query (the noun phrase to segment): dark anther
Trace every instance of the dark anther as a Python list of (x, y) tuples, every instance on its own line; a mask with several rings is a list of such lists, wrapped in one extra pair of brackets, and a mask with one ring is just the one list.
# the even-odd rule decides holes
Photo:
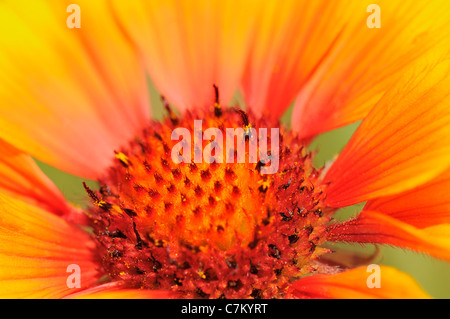
[(102, 196), (106, 197), (113, 196), (113, 194), (112, 194), (110, 189), (108, 185), (101, 185), (99, 191)]
[(228, 167), (226, 167), (225, 170), (225, 175), (226, 179), (230, 180), (234, 180), (237, 177), (235, 173), (232, 168)]
[(175, 113), (174, 113), (167, 100), (164, 96), (161, 96), (161, 100), (164, 106), (164, 107), (168, 113), (170, 119), (173, 125), (179, 124), (178, 123), (178, 119)]
[(278, 268), (280, 269), (274, 269), (274, 273), (277, 277), (281, 275), (283, 270), (283, 268)]
[(156, 173), (158, 172), (154, 173), (155, 182), (159, 184), (163, 182), (164, 180), (162, 176), (158, 173)]
[(262, 222), (263, 225), (266, 226), (269, 224), (270, 224), (270, 218), (267, 217), (263, 219)]
[(146, 154), (149, 149), (149, 146), (147, 142), (143, 141), (139, 138), (136, 138), (135, 140), (141, 151), (141, 154), (144, 155)]
[(233, 110), (241, 115), (241, 118), (243, 122), (243, 126), (245, 127), (247, 127), (249, 126), (249, 122), (247, 113), (243, 110), (238, 108), (233, 108)]
[(292, 244), (296, 243), (299, 239), (300, 238), (296, 235), (295, 234), (288, 236), (288, 237), (290, 244)]
[(237, 267), (237, 263), (233, 257), (232, 257), (225, 259), (225, 262), (229, 268), (235, 269)]
[(203, 191), (201, 187), (198, 185), (197, 185), (195, 189), (194, 190), (194, 191), (196, 195), (197, 196), (201, 196), (203, 195)]
[(299, 216), (300, 215), (303, 218), (307, 216), (308, 212), (305, 208), (297, 208), (297, 212)]
[(211, 206), (215, 206), (217, 202), (215, 198), (214, 197), (210, 195), (208, 199), (209, 205)]
[(171, 147), (168, 147), (170, 146), (166, 143), (164, 142), (162, 143), (163, 145), (164, 154), (167, 156), (169, 156), (170, 153), (171, 155)]
[(156, 272), (162, 268), (162, 264), (159, 261), (155, 260), (154, 259), (152, 268), (154, 272)]
[(218, 277), (214, 269), (210, 268), (207, 268), (203, 273), (204, 273), (204, 280), (209, 281), (214, 281), (218, 280)]
[(165, 244), (164, 240), (156, 239), (155, 241), (154, 239), (154, 244), (155, 246), (160, 248), (163, 247), (164, 247), (164, 242)]
[(179, 265), (178, 266), (179, 269), (185, 270), (191, 268), (191, 266), (186, 260), (183, 264)]
[(262, 224), (265, 226), (267, 226), (269, 223), (270, 225), (271, 213), (270, 209), (267, 209), (267, 216), (262, 220)]
[(167, 160), (163, 158), (161, 158), (161, 164), (164, 169), (168, 171), (170, 170), (170, 166)]
[(285, 190), (290, 186), (291, 182), (291, 178), (290, 176), (288, 183), (286, 184), (281, 185), (280, 188), (284, 189)]
[(119, 230), (115, 230), (112, 232), (106, 231), (106, 233), (109, 237), (116, 238), (120, 238), (125, 239), (128, 237)]
[(316, 244), (314, 242), (310, 241), (309, 242), (311, 246), (310, 249), (311, 254), (313, 251), (314, 253), (315, 247), (316, 249)]
[(85, 182), (82, 182), (83, 186), (91, 199), (93, 200), (94, 204), (106, 212), (110, 210), (112, 206), (111, 204), (99, 199), (95, 192), (90, 189)]
[(174, 205), (170, 202), (166, 202), (165, 201), (164, 206), (165, 211), (169, 211), (173, 206)]
[(118, 258), (122, 256), (122, 254), (119, 250), (115, 249), (114, 251), (110, 252), (110, 256), (113, 258)]
[(134, 217), (137, 216), (136, 212), (134, 210), (126, 208), (121, 209), (130, 217)]
[(175, 179), (177, 179), (181, 178), (182, 174), (180, 169), (178, 168), (174, 169), (172, 169), (172, 174)]
[(259, 289), (253, 289), (251, 295), (249, 295), (255, 299), (262, 299), (262, 291)]
[(252, 249), (256, 248), (257, 245), (259, 240), (257, 236), (257, 231), (256, 227), (254, 233), (254, 237), (253, 239), (248, 245), (249, 248)]
[(186, 243), (183, 244), (183, 245), (192, 252), (195, 253), (196, 253), (200, 252), (200, 248), (197, 246), (192, 246)]
[(94, 203), (98, 203), (99, 201), (99, 200), (95, 193), (89, 188), (85, 182), (82, 182), (83, 186), (88, 194), (94, 202)]
[(111, 204), (104, 201), (101, 201), (97, 203), (98, 207), (99, 207), (106, 212), (110, 210), (112, 207), (112, 205)]
[(265, 166), (265, 162), (264, 164), (261, 160), (259, 160), (256, 165), (255, 168), (255, 170), (259, 172), (261, 171), (261, 167)]
[(140, 275), (147, 273), (143, 270), (142, 270), (135, 266), (135, 272)]
[(288, 222), (292, 220), (292, 216), (286, 216), (286, 214), (282, 212), (282, 213), (279, 214), (282, 216), (282, 221)]
[(162, 264), (154, 258), (154, 257), (150, 252), (150, 257), (148, 257), (148, 261), (151, 261), (153, 264), (152, 268), (154, 272), (156, 272), (160, 269), (162, 268)]
[(163, 140), (160, 134), (156, 132), (154, 132), (154, 137), (161, 141), (163, 141)]
[(136, 228), (136, 225), (134, 221), (133, 222), (133, 229), (136, 237), (137, 243), (135, 246), (137, 249), (141, 250), (142, 248), (143, 242)]
[(200, 174), (203, 181), (206, 181), (210, 179), (211, 178), (211, 174), (209, 170), (207, 169), (203, 170), (202, 170)]
[(258, 269), (255, 265), (251, 264), (250, 269), (250, 273), (255, 275), (258, 274)]
[(157, 191), (153, 189), (150, 189), (148, 192), (148, 193), (151, 198), (155, 198), (160, 196), (160, 193)]
[(322, 210), (319, 208), (315, 210), (314, 213), (316, 215), (320, 217), (322, 217)]
[(190, 172), (192, 172), (192, 173), (197, 171), (198, 169), (197, 165), (194, 163), (190, 163), (189, 166)]
[(313, 231), (315, 229), (310, 225), (306, 226), (304, 228), (307, 232), (308, 237)]
[(214, 83), (213, 86), (215, 93), (215, 103), (219, 104), (220, 100), (219, 102), (219, 90), (218, 88)]
[(230, 280), (230, 282), (229, 280), (227, 286), (232, 289), (237, 291), (238, 290), (244, 285), (242, 283), (239, 279), (235, 281)]
[(202, 207), (198, 206), (197, 207), (193, 209), (193, 211), (194, 215), (198, 216), (201, 212), (201, 208)]
[(225, 204), (225, 210), (228, 212), (233, 212), (235, 211), (235, 207), (234, 206), (230, 201), (226, 201)]
[(174, 278), (174, 283), (178, 286), (182, 286), (183, 282), (182, 284), (182, 279), (181, 279), (177, 277)]
[(281, 253), (277, 247), (277, 246), (273, 244), (269, 244), (268, 246), (270, 250), (268, 255), (274, 258), (279, 259), (281, 258)]
[(222, 190), (223, 186), (220, 181), (215, 181), (214, 185), (214, 189), (216, 192), (220, 192)]
[(265, 193), (266, 193), (268, 189), (268, 186), (263, 184), (264, 185), (260, 185), (258, 189), (260, 191), (258, 192)]
[(143, 165), (145, 169), (147, 172), (148, 173), (150, 173), (152, 169), (151, 165), (146, 161), (148, 160), (144, 160), (143, 163)]
[(169, 186), (166, 186), (167, 191), (170, 193), (172, 193), (176, 191), (176, 189), (175, 185), (171, 183)]
[(206, 292), (204, 292), (199, 288), (198, 287), (195, 291), (196, 294), (201, 298), (209, 298), (210, 295), (205, 293)]
[(142, 192), (140, 191), (145, 192), (146, 190), (146, 188), (140, 184), (136, 183), (133, 183), (133, 189), (137, 192)]
[(220, 104), (219, 91), (218, 87), (214, 84), (213, 87), (214, 87), (215, 95), (214, 109), (214, 113), (216, 117), (220, 117), (222, 114), (222, 112)]

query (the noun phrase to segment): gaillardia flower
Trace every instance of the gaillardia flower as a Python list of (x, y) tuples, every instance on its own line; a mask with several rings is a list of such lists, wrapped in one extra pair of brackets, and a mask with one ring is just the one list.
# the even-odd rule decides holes
[[(419, 1), (376, 1), (377, 7), (370, 6), (372, 1), (233, 0), (78, 1), (75, 7), (68, 1), (5, 1), (0, 2), (0, 61), (2, 80), (0, 87), (0, 296), (18, 298), (100, 297), (113, 298), (416, 298), (429, 297), (412, 277), (393, 268), (380, 266), (381, 286), (370, 286), (366, 265), (352, 263), (334, 242), (386, 244), (421, 252), (450, 261), (450, 86), (449, 34), (450, 4), (447, 0)], [(235, 162), (211, 161), (174, 162), (172, 152), (178, 141), (172, 134), (178, 127), (194, 133), (194, 122), (202, 120), (202, 134), (210, 127), (218, 128), (225, 136), (227, 127), (241, 133), (247, 159), (255, 140), (260, 151), (262, 138), (248, 133), (279, 128), (279, 137), (269, 134), (267, 144), (277, 143), (277, 149), (270, 148), (270, 160)], [(320, 133), (358, 121), (362, 122), (337, 159), (322, 169), (314, 166), (308, 143)], [(85, 185), (87, 209), (68, 203), (55, 185), (39, 169), (33, 158), (75, 175), (99, 182), (96, 188)], [(147, 86), (149, 77), (161, 93), (168, 113), (162, 121), (151, 120)], [(345, 222), (333, 219), (338, 208), (365, 202), (362, 212)], [(205, 138), (186, 155), (195, 155), (207, 149), (211, 141)], [(247, 108), (228, 105), (238, 89), (242, 95)], [(292, 104), (291, 129), (280, 124), (280, 118)], [(278, 170), (271, 175), (262, 172), (277, 156)], [(236, 157), (227, 144), (222, 154)], [(372, 19), (380, 19), (375, 28)]]

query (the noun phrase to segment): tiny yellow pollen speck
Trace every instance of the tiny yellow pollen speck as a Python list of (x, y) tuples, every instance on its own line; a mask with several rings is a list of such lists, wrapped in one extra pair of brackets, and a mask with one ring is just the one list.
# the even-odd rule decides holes
[(201, 278), (204, 279), (206, 278), (206, 276), (203, 271), (199, 271), (198, 273)]
[(129, 166), (130, 164), (128, 157), (123, 153), (121, 152), (115, 152), (115, 158), (119, 160), (120, 162), (126, 166)]

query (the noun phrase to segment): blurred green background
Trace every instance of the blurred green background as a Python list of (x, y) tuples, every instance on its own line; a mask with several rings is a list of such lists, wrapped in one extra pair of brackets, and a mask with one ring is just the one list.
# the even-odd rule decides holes
[[(383, 246), (380, 251), (380, 255), (375, 262), (381, 264), (393, 266), (412, 275), (430, 295), (436, 298), (450, 298), (450, 263), (443, 261), (418, 253), (396, 248)], [(359, 122), (351, 125), (325, 133), (317, 137), (310, 145), (310, 150), (317, 150), (318, 152), (315, 158), (315, 164), (321, 165), (333, 158), (339, 153), (348, 141), (357, 127)], [(90, 187), (95, 188), (97, 184), (92, 181), (88, 181), (65, 173), (38, 161), (39, 165), (42, 169), (56, 184), (65, 196), (67, 200), (82, 206), (86, 205), (88, 200), (81, 182), (86, 181)], [(149, 80), (149, 85), (150, 97), (152, 105), (152, 113), (154, 118), (159, 120), (164, 116), (165, 112), (161, 102), (159, 94), (151, 82)], [(355, 205), (338, 211), (337, 219), (343, 219), (354, 215), (361, 209), (363, 205)], [(282, 118), (282, 122), (289, 126), (291, 121), (289, 121), (292, 110), (292, 106)], [(237, 94), (231, 104), (245, 107), (241, 97)], [(345, 245), (350, 249), (363, 250), (362, 245)], [(372, 252), (375, 248), (371, 245), (365, 245), (366, 250)]]

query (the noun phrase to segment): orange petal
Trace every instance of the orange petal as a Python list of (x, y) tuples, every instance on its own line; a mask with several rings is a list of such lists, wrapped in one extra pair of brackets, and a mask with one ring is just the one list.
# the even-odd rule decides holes
[(114, 155), (113, 151), (134, 136), (149, 118), (149, 109), (145, 74), (131, 45), (115, 22), (106, 0), (96, 1), (79, 1), (81, 28), (68, 28), (66, 21), (74, 12), (66, 12), (71, 1), (33, 1), (26, 4), (8, 0), (0, 2), (0, 29), (9, 31), (3, 34), (0, 40), (0, 66), (2, 73), (0, 80), (0, 137), (27, 153), (59, 169), (88, 178), (96, 178), (101, 170), (110, 165)]
[(55, 213), (61, 215), (70, 211), (70, 209), (62, 194), (49, 178), (42, 172), (32, 158), (18, 150), (0, 139), (0, 190), (14, 197), (25, 201), (33, 205), (38, 206)]
[[(0, 204), (2, 211), (0, 218), (0, 298), (59, 298), (74, 292), (80, 289), (87, 288), (97, 280), (101, 274), (97, 271), (98, 265), (94, 253), (95, 245), (87, 233), (76, 227), (72, 226), (60, 218), (53, 214), (4, 195), (0, 194)], [(79, 266), (81, 288), (69, 288), (67, 282), (72, 283), (70, 276), (75, 272), (71, 268), (74, 264)]]
[(220, 91), (221, 102), (228, 103), (235, 92), (243, 69), (250, 33), (250, 26), (253, 19), (252, 14), (259, 2), (255, 1), (237, 1), (201, 0), (197, 1), (183, 0), (155, 1), (124, 1), (118, 0), (113, 3), (124, 28), (142, 51), (150, 75), (159, 91), (170, 101), (182, 110), (191, 107), (211, 107), (215, 99), (213, 85), (217, 85)]
[(367, 211), (363, 211), (356, 218), (346, 222), (333, 224), (329, 226), (328, 240), (333, 241), (339, 241), (365, 243), (373, 243), (388, 244), (421, 252), (443, 259), (450, 261), (450, 224), (443, 224), (420, 229), (389, 216), (377, 212)]
[[(374, 2), (370, 0), (347, 2), (333, 2), (336, 9), (325, 0), (318, 5), (317, 12), (308, 19), (307, 25), (313, 30), (301, 29), (308, 36), (302, 35), (309, 42), (300, 47), (302, 51), (300, 55), (295, 51), (291, 54), (300, 56), (299, 63), (295, 64), (297, 75), (293, 75), (291, 80), (302, 85), (300, 92), (296, 100), (292, 117), (292, 127), (304, 138), (363, 119), (386, 90), (390, 88), (409, 67), (417, 59), (440, 50), (438, 46), (443, 40), (447, 41), (450, 31), (450, 3), (445, 0), (430, 1), (424, 0), (413, 1), (389, 0), (375, 2), (380, 9), (381, 28), (368, 28), (367, 21), (373, 12), (368, 6)], [(286, 48), (297, 47), (296, 43), (303, 37), (294, 33), (291, 38), (295, 45), (286, 44)], [(303, 56), (307, 56), (310, 60), (305, 62)]]
[(436, 62), (431, 68), (429, 61), (425, 61), (411, 68), (399, 84), (388, 91), (362, 123), (324, 178), (323, 184), (328, 185), (326, 202), (329, 206), (340, 207), (354, 204), (378, 197), (390, 195), (402, 192), (422, 184), (433, 178), (446, 169), (450, 164), (449, 154), (450, 150), (450, 93), (450, 60)]
[(67, 296), (67, 298), (78, 299), (168, 299), (173, 297), (172, 293), (169, 291), (152, 290), (138, 289), (129, 289), (123, 288), (116, 282), (112, 282), (114, 283), (109, 283), (85, 290), (75, 294)]
[(375, 199), (370, 201), (365, 205), (364, 210), (381, 212), (382, 213), (419, 228), (422, 228), (446, 223), (450, 224), (450, 170), (446, 170), (431, 181), (414, 189), (395, 195)]
[[(254, 34), (251, 39), (251, 45), (242, 84), (243, 93), (249, 107), (255, 112), (276, 119), (280, 117), (301, 89), (324, 62), (339, 38), (341, 29), (360, 7), (356, 2), (343, 4), (338, 1), (320, 1), (289, 0), (283, 1), (269, 0), (254, 10), (256, 18)], [(362, 14), (357, 14), (355, 20)]]
[(335, 274), (329, 275), (320, 274), (305, 277), (296, 281), (291, 288), (293, 292), (298, 298), (339, 299), (417, 299), (430, 298), (416, 282), (412, 277), (391, 267), (385, 266), (380, 266), (379, 270), (380, 280), (380, 287), (369, 288), (368, 283), (369, 276), (372, 274), (373, 270), (368, 271), (368, 267), (361, 267)]

